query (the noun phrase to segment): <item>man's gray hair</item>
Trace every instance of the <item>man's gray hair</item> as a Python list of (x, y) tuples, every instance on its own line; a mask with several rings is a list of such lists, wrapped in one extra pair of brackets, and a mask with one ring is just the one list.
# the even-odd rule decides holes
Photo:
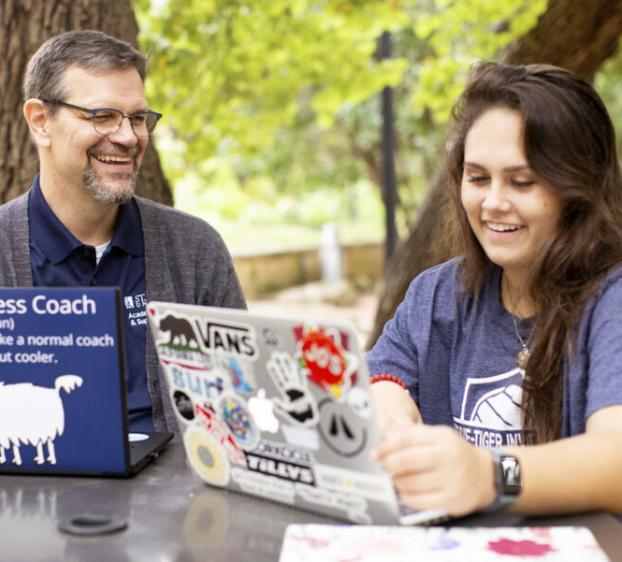
[(103, 71), (135, 69), (144, 82), (147, 58), (130, 44), (98, 31), (83, 30), (63, 33), (49, 39), (39, 47), (28, 63), (23, 86), (24, 99), (35, 98), (61, 101), (64, 97), (63, 80), (64, 72), (74, 64), (86, 70)]

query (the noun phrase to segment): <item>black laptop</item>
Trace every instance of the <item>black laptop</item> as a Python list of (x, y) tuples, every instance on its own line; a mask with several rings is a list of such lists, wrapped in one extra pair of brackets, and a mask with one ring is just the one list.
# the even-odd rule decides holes
[(158, 456), (172, 438), (172, 433), (128, 433), (126, 386), (126, 364), (119, 288), (0, 288), (0, 473), (89, 475), (100, 476), (131, 476)]

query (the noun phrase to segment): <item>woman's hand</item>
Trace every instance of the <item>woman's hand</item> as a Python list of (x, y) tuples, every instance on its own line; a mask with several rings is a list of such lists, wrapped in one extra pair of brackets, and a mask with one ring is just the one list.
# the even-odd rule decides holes
[(399, 385), (393, 382), (385, 381), (381, 381), (371, 384), (371, 393), (374, 404), (374, 410), (383, 434), (395, 430), (397, 427), (414, 423), (421, 423), (421, 419), (419, 411), (415, 403), (408, 392)]
[(486, 507), (491, 504), (495, 497), (494, 470), (493, 458), (490, 452), (476, 447), (467, 442), (452, 428), (445, 426), (432, 426), (413, 423), (385, 432), (376, 451), (377, 456), (383, 467), (392, 477), (401, 499), (407, 505), (418, 510), (441, 509), (453, 516), (462, 516)]

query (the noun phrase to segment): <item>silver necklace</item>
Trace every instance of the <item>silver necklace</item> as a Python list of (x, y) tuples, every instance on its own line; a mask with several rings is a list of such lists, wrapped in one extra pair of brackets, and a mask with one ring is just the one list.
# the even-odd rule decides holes
[[(516, 356), (516, 362), (519, 369), (525, 370), (531, 355), (531, 351), (529, 348), (529, 343), (531, 336), (531, 332), (526, 342), (521, 336), (518, 328), (515, 315), (511, 311), (510, 313), (515, 333), (520, 344), (521, 348)], [(518, 303), (516, 305), (511, 301), (513, 301), (509, 285), (506, 285), (508, 300), (513, 311), (515, 311)]]
[(529, 343), (529, 338), (526, 343), (521, 336), (516, 322), (515, 316), (511, 314), (512, 319), (515, 333), (521, 345), (521, 350), (517, 353), (516, 358), (518, 368), (525, 370), (531, 355), (531, 352), (528, 345)]

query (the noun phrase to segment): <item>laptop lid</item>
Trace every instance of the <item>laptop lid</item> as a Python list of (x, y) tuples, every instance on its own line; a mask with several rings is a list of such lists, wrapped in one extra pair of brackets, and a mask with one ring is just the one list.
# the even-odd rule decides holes
[(258, 315), (244, 311), (157, 302), (149, 302), (148, 313), (160, 361), (164, 369), (190, 464), (198, 475), (208, 483), (360, 523), (398, 523), (400, 515), (392, 483), (370, 454), (380, 434), (374, 419), (367, 369), (354, 329), (347, 323)]
[(124, 338), (120, 310), (120, 291), (116, 288), (0, 288), (0, 473), (65, 474), (127, 476), (133, 472), (130, 460), (126, 403)]

